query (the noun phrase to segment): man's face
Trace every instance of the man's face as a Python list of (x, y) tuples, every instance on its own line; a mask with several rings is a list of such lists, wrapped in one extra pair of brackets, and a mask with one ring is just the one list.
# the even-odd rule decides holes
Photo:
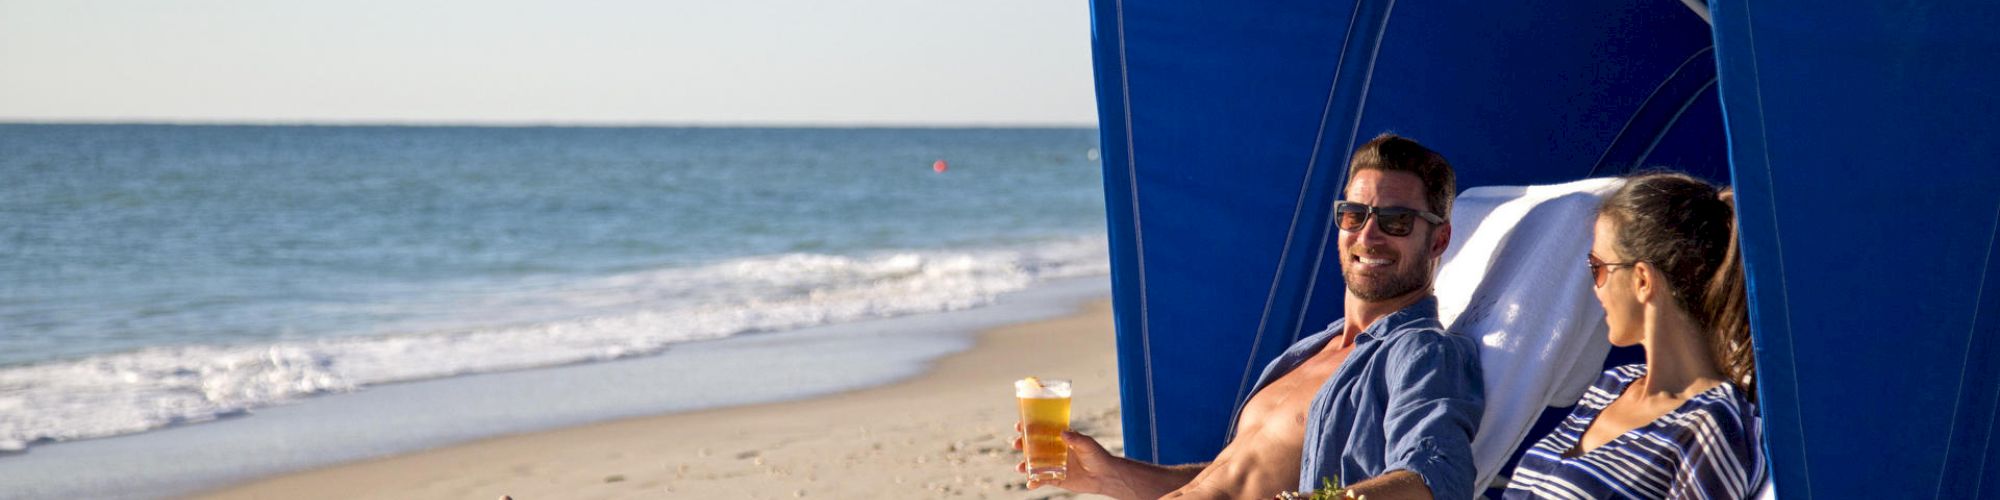
[[(1342, 270), (1349, 292), (1355, 297), (1365, 301), (1381, 301), (1427, 290), (1431, 283), (1434, 259), (1441, 255), (1448, 240), (1447, 224), (1434, 225), (1419, 218), (1414, 229), (1406, 236), (1391, 236), (1382, 232), (1375, 217), (1371, 217), (1358, 231), (1340, 230), (1339, 240)], [(1377, 207), (1395, 207), (1431, 211), (1424, 195), (1424, 187), (1420, 179), (1412, 173), (1396, 171), (1364, 170), (1355, 174), (1348, 186), (1345, 200)]]

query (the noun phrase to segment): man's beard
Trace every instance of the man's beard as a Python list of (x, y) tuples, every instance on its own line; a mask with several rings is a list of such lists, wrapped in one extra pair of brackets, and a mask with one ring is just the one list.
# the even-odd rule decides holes
[[(1398, 266), (1415, 264), (1402, 272), (1391, 271), (1391, 273), (1376, 280), (1365, 281), (1358, 276), (1354, 270), (1355, 263), (1350, 260), (1343, 260), (1343, 275), (1348, 289), (1355, 297), (1367, 301), (1380, 301), (1402, 296), (1428, 287), (1432, 279), (1428, 262), (1424, 260), (1402, 259), (1397, 262)], [(1362, 255), (1358, 250), (1351, 249), (1349, 255)], [(1429, 247), (1428, 237), (1424, 249)]]

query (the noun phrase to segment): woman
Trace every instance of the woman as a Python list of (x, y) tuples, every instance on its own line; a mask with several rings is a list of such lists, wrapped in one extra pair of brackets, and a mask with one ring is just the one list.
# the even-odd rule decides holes
[(1763, 465), (1755, 423), (1753, 365), (1744, 280), (1737, 247), (1732, 193), (1679, 173), (1655, 173), (1635, 176), (1599, 207), (1589, 259), (1597, 297), (1605, 310), (1611, 344), (1619, 346), (1644, 345), (1646, 363), (1608, 369), (1578, 403), (1569, 417), (1523, 456), (1503, 498), (1748, 498), (1763, 481)]

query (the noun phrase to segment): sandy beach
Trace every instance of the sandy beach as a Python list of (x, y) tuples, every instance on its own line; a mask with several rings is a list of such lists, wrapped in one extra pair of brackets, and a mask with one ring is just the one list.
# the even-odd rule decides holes
[(975, 348), (943, 358), (923, 375), (896, 384), (805, 400), (638, 418), (587, 426), (496, 438), (416, 453), (325, 468), (260, 480), (198, 495), (213, 499), (298, 498), (494, 499), (710, 498), (1077, 498), (1058, 489), (1026, 490), (1013, 467), (1019, 456), (1008, 445), (1016, 412), (1009, 382), (1023, 375), (1072, 378), (1075, 385), (1074, 428), (1100, 438), (1113, 452), (1121, 452), (1110, 302), (1101, 299), (1064, 318), (1003, 327), (981, 333)]

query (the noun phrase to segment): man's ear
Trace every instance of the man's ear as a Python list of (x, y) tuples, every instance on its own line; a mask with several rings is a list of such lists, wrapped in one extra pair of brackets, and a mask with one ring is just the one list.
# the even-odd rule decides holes
[(1452, 235), (1452, 227), (1450, 222), (1446, 221), (1437, 228), (1436, 232), (1437, 236), (1432, 243), (1431, 253), (1433, 258), (1442, 258), (1449, 246)]

